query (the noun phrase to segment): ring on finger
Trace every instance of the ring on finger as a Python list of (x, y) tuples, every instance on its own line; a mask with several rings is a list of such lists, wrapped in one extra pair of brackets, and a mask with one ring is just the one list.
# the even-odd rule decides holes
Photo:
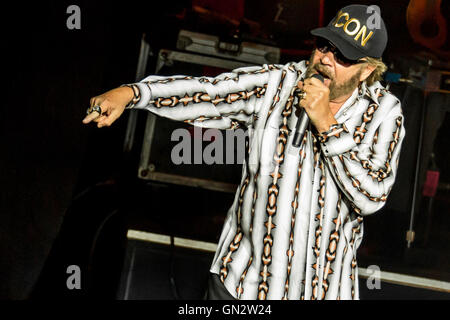
[(299, 93), (298, 97), (300, 100), (305, 99), (306, 99), (306, 92), (302, 91), (303, 92)]
[(91, 114), (91, 113), (95, 112), (99, 113), (100, 116), (102, 114), (102, 110), (100, 106), (96, 105), (90, 108), (88, 108), (87, 113), (87, 114)]

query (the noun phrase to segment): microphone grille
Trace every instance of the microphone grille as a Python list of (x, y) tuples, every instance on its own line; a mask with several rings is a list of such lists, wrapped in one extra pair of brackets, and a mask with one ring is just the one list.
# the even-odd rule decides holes
[(311, 77), (316, 78), (322, 82), (324, 82), (324, 77), (322, 75), (318, 74), (311, 75), (313, 76)]

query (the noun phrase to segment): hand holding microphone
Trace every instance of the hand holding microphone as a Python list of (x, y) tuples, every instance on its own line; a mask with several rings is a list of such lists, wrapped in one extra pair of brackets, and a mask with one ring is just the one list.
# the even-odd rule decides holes
[[(310, 120), (304, 108), (302, 108), (296, 125), (293, 141), (292, 143), (294, 147), (300, 147), (301, 142), (303, 139), (303, 137)], [(296, 89), (294, 93), (298, 96), (298, 102), (300, 105), (300, 101), (305, 98), (306, 93), (304, 90)], [(319, 80), (323, 83), (324, 82), (324, 78), (322, 75), (318, 74), (314, 74), (311, 78), (315, 78)]]

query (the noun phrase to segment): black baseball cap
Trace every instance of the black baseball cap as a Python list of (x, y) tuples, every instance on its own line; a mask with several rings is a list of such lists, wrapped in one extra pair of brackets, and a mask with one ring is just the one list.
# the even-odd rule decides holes
[(357, 60), (364, 57), (382, 58), (381, 57), (386, 47), (388, 38), (386, 28), (383, 20), (382, 20), (378, 6), (354, 5), (350, 5), (339, 10), (337, 14), (326, 27), (316, 28), (310, 32), (315, 36), (325, 38), (334, 44), (346, 58), (353, 60)]

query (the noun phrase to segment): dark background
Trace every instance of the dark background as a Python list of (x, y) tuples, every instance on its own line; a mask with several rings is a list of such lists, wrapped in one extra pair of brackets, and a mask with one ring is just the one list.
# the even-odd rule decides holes
[[(134, 224), (137, 229), (174, 233), (181, 236), (216, 242), (227, 209), (231, 205), (232, 195), (195, 190), (175, 186), (153, 185), (149, 188), (135, 177), (138, 151), (125, 157), (122, 151), (127, 115), (122, 116), (111, 128), (99, 129), (81, 124), (90, 98), (125, 83), (134, 82), (141, 37), (144, 32), (155, 54), (161, 48), (174, 48), (178, 31), (184, 29), (219, 35), (225, 38), (248, 31), (249, 27), (235, 30), (229, 25), (198, 18), (191, 10), (192, 1), (114, 1), (48, 1), (33, 5), (14, 4), (4, 12), (2, 20), (6, 103), (2, 103), (0, 119), (2, 148), (0, 160), (1, 193), (0, 218), (0, 299), (89, 296), (113, 298), (117, 282), (96, 281), (101, 278), (118, 279), (126, 244), (124, 233), (127, 227)], [(366, 237), (360, 249), (360, 266), (378, 264), (385, 270), (449, 280), (448, 191), (441, 191), (433, 223), (432, 238), (426, 244), (423, 239), (427, 220), (425, 214), (427, 202), (419, 197), (420, 213), (416, 219), (417, 239), (411, 250), (406, 250), (405, 233), (408, 228), (412, 186), (423, 95), (423, 89), (411, 89), (405, 94), (405, 85), (392, 85), (393, 92), (411, 100), (404, 105), (409, 135), (402, 156), (401, 175), (385, 212), (366, 219)], [(259, 22), (263, 26), (259, 40), (285, 49), (281, 63), (307, 56), (293, 56), (292, 50), (311, 50), (311, 39), (308, 30), (319, 25), (319, 1), (283, 1), (285, 8), (283, 18), (288, 24), (272, 22), (277, 10), (277, 1), (245, 1), (244, 10), (233, 2), (223, 2), (223, 13)], [(427, 49), (413, 42), (406, 27), (407, 0), (386, 1), (359, 1), (359, 3), (379, 5), (389, 31), (389, 41), (385, 56), (387, 62), (412, 59), (410, 55)], [(70, 263), (80, 265), (88, 275), (81, 291), (76, 293), (64, 291), (67, 267)], [(68, 30), (66, 7), (76, 3), (81, 9), (81, 30)], [(349, 1), (325, 1), (324, 20), (326, 24)], [(180, 194), (178, 203), (168, 203), (164, 195), (170, 193)], [(106, 223), (111, 236), (98, 237), (98, 229)], [(435, 105), (448, 106), (448, 95), (440, 95)], [(104, 253), (95, 255), (93, 243), (104, 249)], [(439, 159), (444, 175), (448, 157)], [(448, 2), (441, 7), (444, 16), (449, 17)], [(192, 209), (193, 199), (200, 204), (201, 211)], [(440, 134), (440, 145), (446, 145), (448, 138)], [(428, 161), (423, 160), (424, 167), (428, 167)]]

